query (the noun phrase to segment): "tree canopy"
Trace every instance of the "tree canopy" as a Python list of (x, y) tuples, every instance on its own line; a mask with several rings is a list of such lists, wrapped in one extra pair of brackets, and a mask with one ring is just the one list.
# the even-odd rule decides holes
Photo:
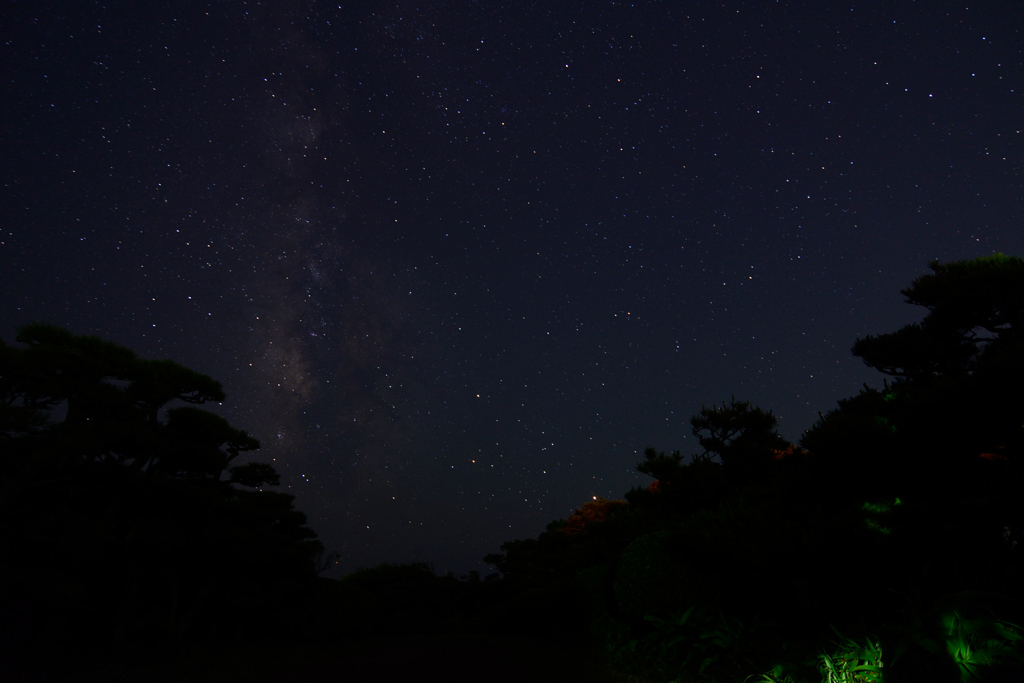
[(908, 303), (926, 308), (928, 312), (921, 322), (908, 325), (895, 332), (858, 339), (853, 348), (854, 355), (861, 357), (866, 364), (887, 374), (905, 380), (921, 380), (936, 377), (984, 372), (994, 363), (1004, 370), (1008, 356), (1020, 353), (1024, 323), (1024, 259), (997, 254), (972, 260), (943, 264), (936, 261), (928, 264), (933, 273), (916, 278), (902, 293)]
[(699, 413), (691, 418), (692, 432), (704, 450), (703, 457), (719, 456), (727, 472), (743, 477), (762, 475), (766, 471), (777, 452), (786, 449), (790, 444), (777, 433), (778, 420), (770, 411), (764, 411), (748, 402), (738, 401), (733, 397), (730, 402), (712, 408), (702, 407)]
[(778, 681), (855, 680), (918, 681), (981, 680), (1001, 667), (1000, 680), (1022, 680), (1022, 617), (1020, 534), (1024, 524), (1024, 506), (1020, 494), (1024, 464), (1024, 342), (1024, 261), (999, 254), (968, 261), (937, 263), (902, 292), (908, 303), (925, 308), (924, 320), (901, 329), (856, 340), (852, 353), (887, 376), (882, 384), (842, 400), (801, 437), (801, 449), (780, 437), (773, 413), (736, 399), (701, 408), (688, 425), (703, 450), (689, 457), (648, 447), (635, 468), (656, 481), (625, 493), (629, 506), (594, 506), (608, 515), (554, 521), (538, 538), (504, 543), (501, 554), (487, 557), (524, 596), (578, 594), (579, 608), (618, 670), (656, 680), (751, 680)]
[(804, 435), (803, 444), (811, 450), (829, 456), (832, 462), (851, 462), (851, 458), (863, 459), (866, 467), (857, 469), (887, 471), (898, 484), (950, 476), (955, 480), (968, 475), (980, 454), (993, 454), (1002, 461), (1019, 460), (1024, 452), (1024, 396), (1019, 389), (1024, 379), (1024, 259), (998, 254), (966, 261), (928, 264), (932, 273), (921, 276), (902, 292), (907, 302), (927, 309), (924, 319), (892, 332), (857, 339), (851, 351), (868, 365), (892, 377), (881, 390), (866, 387), (858, 396), (841, 401), (838, 408), (826, 414)]
[(322, 623), (328, 633), (356, 636), (457, 623), (476, 631), (591, 634), (618, 671), (652, 680), (735, 680), (808, 681), (855, 669), (867, 680), (883, 670), (888, 682), (968, 680), (997, 665), (1008, 680), (1021, 680), (1024, 598), (1018, 542), (1024, 519), (1020, 490), (1024, 460), (1024, 348), (1019, 331), (1024, 313), (1024, 261), (999, 255), (969, 261), (934, 263), (903, 292), (907, 302), (925, 309), (923, 320), (894, 332), (858, 338), (852, 352), (887, 378), (840, 402), (803, 435), (800, 448), (782, 438), (772, 412), (737, 399), (702, 408), (687, 424), (702, 449), (687, 458), (648, 447), (635, 468), (655, 480), (615, 501), (595, 497), (533, 539), (509, 541), (487, 558), (504, 576), (436, 577), (427, 565), (384, 566), (355, 573), (309, 598), (323, 550), (290, 496), (267, 490), (281, 481), (271, 464), (241, 461), (260, 444), (201, 405), (226, 398), (217, 381), (169, 361), (146, 360), (113, 343), (44, 325), (23, 327), (16, 346), (0, 342), (0, 574), (8, 590), (0, 594), (0, 646), (16, 652), (29, 636), (59, 645), (132, 647), (147, 640), (216, 642)]
[(269, 627), (316, 576), (323, 548), (288, 494), (265, 490), (281, 481), (271, 464), (255, 462), (237, 464), (238, 458), (259, 448), (259, 441), (218, 415), (198, 406), (226, 399), (220, 382), (169, 360), (148, 360), (117, 344), (43, 323), (20, 327), (14, 346), (0, 341), (0, 547), (0, 577), (9, 588), (0, 599), (6, 612), (20, 617), (7, 620), (0, 635), (6, 646), (43, 642), (91, 648), (103, 632), (133, 643), (214, 637)]

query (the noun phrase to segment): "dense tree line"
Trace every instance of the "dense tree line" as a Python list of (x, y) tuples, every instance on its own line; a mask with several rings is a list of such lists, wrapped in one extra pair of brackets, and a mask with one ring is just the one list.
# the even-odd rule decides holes
[(28, 660), (30, 666), (84, 652), (132, 652), (175, 643), (229, 640), (282, 629), (316, 580), (323, 549), (288, 495), (267, 489), (280, 481), (272, 466), (262, 463), (234, 464), (237, 457), (258, 448), (259, 442), (221, 417), (196, 406), (225, 399), (220, 383), (168, 360), (144, 360), (120, 345), (42, 324), (20, 327), (14, 347), (0, 341), (0, 561), (3, 644), (7, 661)]
[(866, 388), (823, 416), (793, 445), (778, 436), (773, 414), (737, 399), (700, 410), (690, 423), (703, 451), (685, 457), (648, 448), (636, 468), (656, 480), (648, 487), (627, 491), (624, 502), (596, 501), (566, 521), (554, 522), (537, 538), (509, 542), (487, 560), (499, 567), (506, 583), (526, 592), (575, 593), (582, 621), (617, 669), (652, 680), (794, 681), (914, 681), (1019, 680), (1024, 617), (1019, 540), (1024, 518), (1021, 493), (1024, 435), (1024, 259), (996, 256), (932, 266), (902, 292), (908, 302), (928, 310), (922, 321), (891, 333), (856, 340), (852, 353), (888, 376), (881, 389)]
[(0, 524), (4, 645), (9, 652), (70, 648), (144, 649), (150, 643), (228, 643), (250, 638), (334, 641), (379, 634), (520, 633), (599, 652), (611, 670), (645, 681), (865, 682), (1023, 680), (1024, 598), (1020, 535), (1024, 525), (1024, 331), (1024, 259), (997, 256), (939, 264), (902, 291), (908, 302), (927, 310), (922, 321), (893, 332), (856, 340), (852, 352), (886, 376), (881, 389), (866, 387), (825, 414), (794, 444), (780, 437), (773, 413), (736, 398), (700, 409), (689, 425), (702, 450), (689, 455), (648, 447), (636, 468), (654, 481), (616, 501), (594, 499), (535, 538), (510, 541), (485, 559), (501, 572), (487, 578), (439, 576), (427, 565), (384, 565), (354, 572), (339, 581), (317, 580), (324, 552), (289, 496), (269, 490), (279, 479), (269, 464), (234, 464), (259, 443), (198, 405), (225, 399), (218, 382), (168, 361), (144, 360), (116, 345), (42, 324), (20, 328), (16, 347), (0, 343)]

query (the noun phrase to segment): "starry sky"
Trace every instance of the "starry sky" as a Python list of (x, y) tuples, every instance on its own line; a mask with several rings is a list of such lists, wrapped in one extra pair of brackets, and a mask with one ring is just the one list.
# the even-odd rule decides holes
[(793, 441), (838, 400), (882, 379), (848, 352), (856, 336), (891, 331), (922, 316), (898, 294), (934, 260), (966, 259), (997, 252), (1024, 256), (1024, 7), (1018, 2), (681, 2), (396, 0), (389, 2), (48, 2), (9, 0), (0, 11), (4, 71), (0, 115), (0, 335), (12, 342), (16, 326), (37, 319), (113, 340), (151, 358), (170, 358), (221, 380), (229, 399), (216, 410), (263, 442), (254, 459), (271, 461), (326, 546), (341, 554), (335, 573), (385, 562), (431, 561), (439, 571), (491, 570), (480, 559), (508, 540), (533, 536), (595, 495), (614, 498), (649, 479), (633, 470), (645, 446), (696, 451), (687, 420), (702, 407), (735, 397), (775, 411), (782, 435)]

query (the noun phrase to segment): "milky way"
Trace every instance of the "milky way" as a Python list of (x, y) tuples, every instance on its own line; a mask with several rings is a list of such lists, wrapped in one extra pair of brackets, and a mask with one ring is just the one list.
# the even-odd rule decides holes
[(856, 336), (889, 331), (920, 317), (898, 294), (932, 259), (955, 260), (999, 251), (1024, 255), (1021, 194), (1022, 14), (1020, 3), (820, 6), (729, 2), (679, 8), (669, 3), (398, 3), (235, 2), (106, 8), (66, 2), (40, 14), (34, 4), (8, 3), (8, 92), (0, 105), (4, 226), (0, 244), (3, 335), (10, 340), (17, 324), (39, 319), (115, 340), (148, 357), (170, 357), (222, 380), (229, 399), (217, 409), (263, 442), (255, 458), (272, 461), (327, 546), (342, 554), (336, 572), (385, 561), (433, 561), (439, 569), (491, 571), (480, 560), (506, 540), (533, 535), (595, 495), (616, 498), (647, 479), (633, 470), (644, 446), (694, 451), (687, 421), (701, 406), (736, 397), (776, 411), (784, 437), (795, 441), (820, 412), (878, 378), (848, 353)]

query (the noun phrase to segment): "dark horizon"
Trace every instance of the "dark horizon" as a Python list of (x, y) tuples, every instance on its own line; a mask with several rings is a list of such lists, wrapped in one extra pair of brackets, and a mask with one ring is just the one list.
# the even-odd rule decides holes
[(883, 378), (849, 353), (855, 338), (890, 331), (923, 316), (897, 293), (936, 260), (947, 262), (1000, 252), (1024, 256), (1021, 180), (1024, 12), (1018, 3), (836, 6), (718, 4), (693, 6), (537, 3), (496, 7), (427, 3), (266, 6), (260, 3), (100, 6), (61, 2), (49, 9), (16, 1), (4, 9), (9, 80), (2, 110), (4, 160), (1, 337), (12, 343), (17, 325), (39, 320), (112, 340), (148, 358), (169, 358), (221, 381), (228, 397), (218, 412), (263, 442), (254, 459), (271, 461), (325, 546), (342, 554), (336, 573), (386, 562), (432, 562), (440, 572), (494, 571), (481, 560), (505, 541), (533, 536), (595, 496), (615, 498), (651, 479), (634, 471), (645, 447), (696, 452), (689, 416), (733, 396), (774, 412), (790, 442), (839, 400)]

